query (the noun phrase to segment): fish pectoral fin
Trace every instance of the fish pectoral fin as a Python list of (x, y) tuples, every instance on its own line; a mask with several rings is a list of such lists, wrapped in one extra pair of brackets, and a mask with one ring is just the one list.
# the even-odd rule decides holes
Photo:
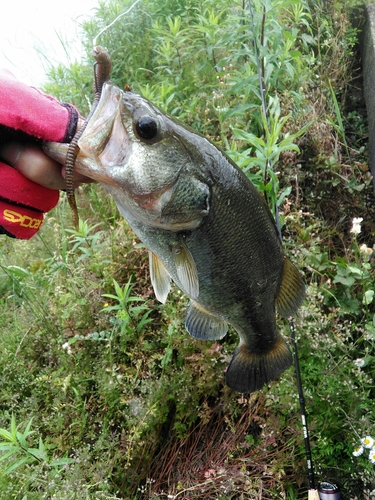
[(156, 298), (162, 303), (165, 303), (170, 290), (170, 285), (171, 279), (161, 260), (156, 256), (153, 252), (149, 251), (149, 256), (150, 274), (152, 286), (153, 286)]
[(227, 322), (212, 314), (195, 302), (191, 300), (185, 322), (185, 326), (189, 334), (193, 337), (200, 340), (217, 340), (222, 338), (226, 335), (228, 328)]
[(286, 256), (284, 262), (282, 281), (279, 293), (276, 299), (276, 305), (279, 312), (282, 316), (287, 318), (295, 313), (305, 298), (305, 285), (298, 270)]
[(242, 393), (250, 393), (261, 389), (263, 385), (278, 378), (292, 363), (292, 355), (281, 335), (278, 334), (276, 342), (271, 350), (263, 353), (253, 353), (245, 344), (241, 343), (236, 349), (226, 373), (226, 384), (232, 389)]
[(190, 298), (195, 299), (199, 296), (199, 282), (197, 270), (196, 265), (194, 259), (189, 250), (184, 243), (180, 243), (175, 245), (172, 249), (173, 255), (174, 257), (177, 275), (181, 283), (183, 289), (187, 294)]

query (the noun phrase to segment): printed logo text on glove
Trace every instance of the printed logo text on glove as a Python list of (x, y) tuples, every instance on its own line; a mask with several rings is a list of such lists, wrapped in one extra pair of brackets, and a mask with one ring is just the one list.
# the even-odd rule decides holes
[(6, 209), (3, 212), (4, 219), (12, 223), (18, 224), (23, 227), (34, 229), (38, 229), (41, 225), (43, 221), (26, 215), (21, 214), (12, 210)]

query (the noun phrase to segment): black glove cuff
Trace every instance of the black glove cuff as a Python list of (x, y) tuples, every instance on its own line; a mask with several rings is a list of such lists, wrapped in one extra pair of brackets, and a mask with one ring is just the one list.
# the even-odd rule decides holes
[(70, 143), (73, 138), (76, 132), (79, 116), (79, 114), (75, 107), (68, 103), (61, 103), (61, 105), (67, 109), (69, 113), (69, 117), (68, 124), (66, 130), (65, 135), (61, 142), (66, 143)]

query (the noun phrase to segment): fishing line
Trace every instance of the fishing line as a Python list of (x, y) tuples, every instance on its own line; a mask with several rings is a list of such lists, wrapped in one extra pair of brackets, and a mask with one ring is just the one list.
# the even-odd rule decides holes
[(94, 37), (93, 42), (93, 43), (94, 48), (97, 44), (97, 39), (106, 31), (111, 27), (122, 17), (130, 12), (141, 0), (136, 0), (127, 10), (119, 14), (111, 23), (106, 26)]
[[(315, 486), (315, 478), (311, 450), (308, 427), (307, 423), (306, 410), (302, 384), (295, 330), (294, 320), (291, 316), (289, 320), (293, 350), (293, 355), (295, 367), (298, 393), (299, 397), (300, 409), (304, 439), (305, 451), (307, 464), (308, 478), (309, 483), (308, 500), (319, 500), (320, 496)], [(254, 52), (257, 67), (259, 84), (262, 109), (266, 121), (268, 126), (268, 116), (266, 104), (265, 87), (264, 79), (262, 74), (257, 37), (255, 31), (255, 26), (254, 17), (251, 0), (249, 0), (249, 10), (252, 28)], [(279, 209), (275, 191), (274, 211), (277, 230), (281, 241), (282, 241), (281, 225), (280, 222)], [(264, 30), (265, 16), (265, 6), (263, 6), (263, 17), (262, 21)], [(272, 163), (268, 161), (268, 166), (272, 171)], [(272, 178), (272, 189), (275, 190), (275, 185)]]

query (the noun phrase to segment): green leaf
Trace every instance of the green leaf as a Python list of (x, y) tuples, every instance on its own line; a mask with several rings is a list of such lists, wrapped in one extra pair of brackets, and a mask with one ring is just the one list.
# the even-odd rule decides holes
[(284, 189), (278, 197), (277, 204), (280, 207), (284, 201), (287, 196), (289, 196), (292, 190), (292, 186), (288, 186), (288, 187)]
[(40, 453), (45, 453), (46, 451), (46, 450), (45, 446), (41, 437), (39, 437), (39, 449)]
[(28, 455), (29, 454), (37, 460), (40, 461), (45, 460), (47, 459), (45, 451), (42, 451), (38, 448), (28, 448), (27, 451)]
[(153, 321), (153, 319), (148, 317), (149, 315), (152, 311), (150, 310), (143, 315), (140, 321), (137, 326), (137, 332), (140, 333), (143, 329), (145, 325)]
[(0, 428), (0, 436), (1, 436), (11, 442), (16, 443), (17, 441), (17, 439), (14, 439), (11, 433), (5, 429)]
[(9, 449), (7, 453), (4, 453), (4, 454), (0, 456), (0, 461), (6, 460), (8, 458), (18, 451), (20, 450), (16, 447), (13, 447), (13, 449)]
[(75, 460), (67, 457), (65, 457), (63, 458), (55, 459), (50, 462), (49, 465), (53, 467), (57, 467), (67, 465), (73, 463), (75, 463)]
[(17, 445), (11, 444), (7, 441), (8, 442), (0, 442), (0, 452), (4, 450), (13, 448), (13, 449), (17, 450), (20, 448)]
[(354, 284), (355, 280), (352, 276), (348, 276), (336, 275), (333, 280), (333, 283), (340, 283), (348, 287), (350, 287)]
[(368, 305), (372, 303), (373, 302), (374, 294), (374, 290), (367, 290), (364, 295), (363, 299), (363, 303), (366, 305)]
[(14, 414), (12, 414), (11, 421), (11, 435), (14, 442), (17, 442), (18, 440), (17, 432), (17, 428)]
[(27, 447), (26, 438), (25, 440), (25, 435), (17, 431), (17, 440), (21, 446), (22, 448), (26, 449)]
[(165, 353), (161, 361), (161, 367), (164, 368), (169, 364), (172, 358), (173, 352), (173, 348), (171, 347), (167, 347), (165, 351)]
[(347, 269), (352, 273), (356, 275), (361, 276), (363, 275), (363, 271), (357, 267), (353, 266), (347, 266)]
[(32, 434), (36, 432), (34, 431), (30, 431), (31, 425), (32, 425), (33, 417), (29, 420), (29, 421), (25, 429), (24, 434), (26, 438), (27, 436)]
[(1, 474), (6, 475), (20, 467), (30, 461), (29, 457), (24, 457), (10, 465), (7, 469), (3, 470)]
[(22, 277), (26, 277), (31, 276), (31, 273), (27, 270), (19, 266), (14, 265), (12, 266), (8, 266), (7, 269), (9, 271), (15, 276), (22, 278)]

